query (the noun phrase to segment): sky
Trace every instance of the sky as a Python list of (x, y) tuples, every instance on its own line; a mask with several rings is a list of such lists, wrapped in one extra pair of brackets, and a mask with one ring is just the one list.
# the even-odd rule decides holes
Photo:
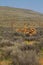
[(30, 9), (31, 10), (43, 13), (43, 0), (0, 0), (0, 6), (6, 6), (18, 8)]

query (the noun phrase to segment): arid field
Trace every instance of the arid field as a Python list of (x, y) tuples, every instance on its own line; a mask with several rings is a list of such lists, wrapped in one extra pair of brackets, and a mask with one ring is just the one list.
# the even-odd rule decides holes
[(43, 14), (41, 13), (30, 10), (22, 9), (17, 8), (5, 7), (0, 6), (0, 65), (43, 65)]

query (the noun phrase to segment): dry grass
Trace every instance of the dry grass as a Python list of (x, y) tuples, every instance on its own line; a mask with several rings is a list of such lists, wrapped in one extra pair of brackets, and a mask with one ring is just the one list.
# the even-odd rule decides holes
[[(12, 27), (12, 23), (14, 28), (18, 28), (19, 26), (19, 28), (24, 26), (24, 22), (25, 23), (29, 24), (29, 26), (34, 27), (41, 27), (39, 26), (43, 27), (43, 14), (38, 13), (31, 10), (20, 9), (16, 8), (4, 7), (0, 7), (0, 26), (7, 27)], [(41, 21), (41, 22), (40, 23), (40, 21)]]
[(0, 65), (10, 65), (12, 61), (8, 59), (9, 60), (6, 60), (0, 61)]
[[(0, 65), (39, 65), (39, 63), (43, 65), (43, 58), (40, 58), (40, 60), (38, 59), (39, 57), (39, 55), (38, 55), (40, 51), (43, 46), (43, 14), (37, 13), (33, 11), (29, 10), (21, 9), (14, 8), (4, 7), (0, 7)], [(28, 28), (32, 27), (30, 28), (35, 28), (37, 31), (36, 35), (34, 35), (30, 36), (16, 31), (16, 29), (24, 29), (24, 24), (26, 24)]]
[(43, 65), (43, 57), (42, 55), (39, 59), (39, 63), (42, 65)]

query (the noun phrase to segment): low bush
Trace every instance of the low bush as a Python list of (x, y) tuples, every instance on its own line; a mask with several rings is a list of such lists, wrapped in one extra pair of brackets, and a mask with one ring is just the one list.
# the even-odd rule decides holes
[(12, 43), (14, 42), (12, 42), (9, 40), (2, 40), (0, 43), (0, 47), (11, 46), (15, 45)]
[(37, 56), (36, 52), (32, 50), (31, 51), (27, 51), (23, 52), (25, 51), (16, 50), (11, 53), (12, 60), (12, 64), (10, 65), (39, 65), (38, 57)]

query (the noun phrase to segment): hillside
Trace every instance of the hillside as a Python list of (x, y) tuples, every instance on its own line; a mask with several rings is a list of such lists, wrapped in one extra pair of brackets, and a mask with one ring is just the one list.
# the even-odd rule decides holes
[(0, 6), (0, 65), (43, 65), (43, 14), (41, 13), (30, 10), (23, 9), (17, 8), (6, 7)]
[(9, 26), (7, 27), (11, 26), (12, 22), (14, 26), (17, 27), (22, 27), (24, 24), (25, 23), (29, 25), (30, 26), (40, 27), (39, 26), (43, 27), (43, 14), (36, 12), (35, 12), (31, 10), (21, 9), (17, 8), (5, 7), (0, 6), (0, 26), (7, 26), (5, 27)]

